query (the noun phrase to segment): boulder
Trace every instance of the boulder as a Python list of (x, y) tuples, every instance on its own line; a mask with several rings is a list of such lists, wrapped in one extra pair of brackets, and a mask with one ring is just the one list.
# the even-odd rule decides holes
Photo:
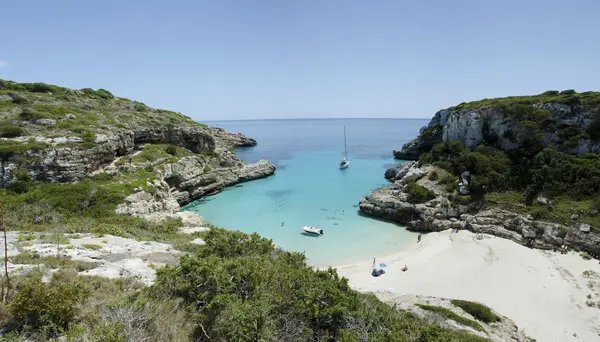
[(203, 219), (199, 214), (189, 211), (181, 211), (176, 214), (182, 219), (182, 224), (187, 227), (196, 227), (204, 225), (205, 223)]
[(537, 203), (541, 205), (547, 205), (548, 203), (548, 199), (544, 197), (541, 197), (541, 196), (537, 198)]
[(39, 119), (34, 122), (35, 124), (40, 125), (54, 125), (56, 124), (56, 120), (43, 118), (44, 119)]
[(409, 170), (417, 165), (417, 161), (411, 161), (413, 162), (409, 162), (398, 165), (390, 168), (386, 170), (385, 175), (384, 175), (386, 179), (393, 181), (398, 180), (402, 178), (407, 174)]
[(578, 215), (580, 214), (574, 214), (571, 216), (571, 220), (578, 220), (580, 216)]

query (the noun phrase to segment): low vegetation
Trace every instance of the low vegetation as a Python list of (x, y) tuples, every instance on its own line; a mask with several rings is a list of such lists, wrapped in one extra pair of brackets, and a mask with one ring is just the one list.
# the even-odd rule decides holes
[[(186, 340), (215, 341), (347, 341), (370, 340), (393, 341), (415, 340), (426, 341), (487, 341), (464, 332), (444, 329), (380, 302), (375, 296), (359, 293), (349, 287), (347, 279), (340, 277), (334, 269), (316, 270), (306, 264), (304, 255), (278, 250), (270, 241), (255, 234), (251, 235), (213, 228), (205, 237), (206, 244), (195, 253), (183, 257), (179, 265), (158, 269), (155, 285), (145, 288), (128, 279), (113, 280), (77, 275), (71, 271), (56, 271), (48, 283), (41, 282), (41, 273), (34, 271), (27, 275), (14, 279), (12, 294), (7, 305), (0, 304), (2, 329), (16, 337), (43, 340), (61, 335), (68, 340), (111, 341), (143, 340), (148, 341)], [(481, 329), (474, 321), (462, 319), (459, 323)]]
[(411, 203), (423, 203), (433, 199), (436, 197), (435, 193), (427, 188), (420, 185), (415, 182), (411, 182), (407, 184), (405, 192), (407, 193), (408, 197), (408, 201)]
[(600, 105), (600, 92), (591, 92), (593, 91), (578, 93), (571, 89), (562, 91), (550, 90), (538, 95), (528, 96), (514, 96), (501, 98), (487, 99), (466, 103), (462, 103), (456, 106), (456, 108), (463, 109), (471, 109), (480, 108), (486, 106), (496, 106), (504, 110), (513, 106), (529, 106), (540, 103), (555, 103), (571, 105), (592, 105), (590, 106)]
[(469, 327), (479, 331), (485, 331), (483, 327), (477, 322), (467, 318), (461, 316), (446, 308), (438, 306), (427, 305), (423, 304), (417, 304), (417, 306), (424, 310), (436, 313), (443, 317), (454, 321), (462, 325)]
[(459, 307), (472, 316), (478, 320), (488, 324), (497, 322), (501, 320), (490, 308), (484, 305), (479, 303), (462, 300), (451, 300), (452, 305)]

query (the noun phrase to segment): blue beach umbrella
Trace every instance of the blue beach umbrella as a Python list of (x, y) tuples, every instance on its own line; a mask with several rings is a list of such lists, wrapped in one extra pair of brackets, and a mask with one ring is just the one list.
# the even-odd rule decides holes
[(380, 263), (380, 265), (379, 266), (383, 268), (383, 267), (387, 267), (388, 266), (384, 263)]

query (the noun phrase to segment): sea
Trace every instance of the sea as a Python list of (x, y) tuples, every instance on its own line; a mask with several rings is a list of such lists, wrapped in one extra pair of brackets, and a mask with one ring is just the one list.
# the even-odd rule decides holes
[[(367, 261), (397, 252), (416, 241), (416, 235), (407, 231), (403, 225), (362, 215), (358, 207), (359, 201), (375, 189), (389, 184), (384, 177), (384, 170), (403, 161), (393, 159), (392, 151), (418, 135), (420, 128), (429, 122), (424, 119), (290, 119), (286, 120), (257, 120), (204, 122), (211, 126), (221, 127), (231, 132), (239, 132), (257, 140), (258, 146), (235, 149), (236, 154), (248, 164), (266, 158), (278, 167), (273, 176), (232, 186), (216, 195), (203, 198), (189, 204), (182, 209), (198, 213), (208, 222), (218, 227), (250, 233), (256, 232), (262, 236), (273, 240), (274, 244), (286, 250), (304, 253), (309, 264), (320, 267), (341, 265)], [(324, 229), (324, 235), (314, 236), (303, 234), (302, 226), (314, 226)], [(346, 131), (347, 153), (351, 165), (340, 171), (339, 164), (344, 157), (344, 126)]]

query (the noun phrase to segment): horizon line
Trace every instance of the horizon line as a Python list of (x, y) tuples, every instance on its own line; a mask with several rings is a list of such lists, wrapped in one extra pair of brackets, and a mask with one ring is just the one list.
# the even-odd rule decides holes
[(421, 118), (415, 117), (399, 118), (381, 117), (375, 118), (365, 117), (357, 118), (359, 117), (349, 118), (340, 117), (338, 118), (326, 118), (313, 117), (309, 118), (263, 118), (241, 119), (227, 119), (213, 120), (215, 119), (207, 120), (203, 120), (200, 122), (212, 122), (235, 121), (274, 121), (281, 120), (279, 121), (290, 120), (363, 120), (367, 119), (372, 120), (429, 120), (432, 118)]

